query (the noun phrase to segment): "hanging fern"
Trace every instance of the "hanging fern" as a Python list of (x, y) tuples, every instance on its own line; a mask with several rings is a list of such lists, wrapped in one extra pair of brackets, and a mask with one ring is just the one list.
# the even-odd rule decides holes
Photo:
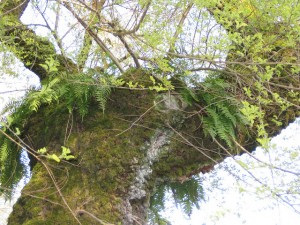
[(230, 84), (219, 78), (218, 74), (212, 73), (205, 80), (205, 81), (199, 84), (200, 88), (183, 88), (180, 92), (184, 101), (190, 105), (192, 105), (196, 102), (197, 104), (201, 105), (202, 108), (200, 117), (199, 117), (202, 122), (205, 135), (209, 135), (213, 139), (218, 139), (222, 140), (225, 144), (231, 148), (234, 148), (234, 140), (236, 140), (236, 132), (237, 128), (244, 128), (247, 123), (244, 117), (241, 113), (239, 107), (239, 102), (231, 97), (230, 87), (231, 88)]
[(161, 185), (158, 187), (155, 193), (151, 198), (150, 205), (150, 224), (168, 224), (167, 220), (161, 217), (159, 213), (165, 209), (166, 194), (168, 192), (172, 194), (173, 199), (175, 202), (177, 207), (181, 207), (186, 215), (190, 216), (192, 212), (194, 205), (198, 210), (200, 207), (199, 203), (204, 199), (204, 194), (201, 181), (198, 177), (191, 177), (189, 180), (184, 182), (185, 183), (174, 182)]
[(2, 135), (0, 137), (0, 183), (1, 185), (0, 190), (0, 194), (3, 193), (6, 199), (10, 199), (13, 193), (13, 191), (17, 185), (20, 180), (21, 180), (25, 173), (25, 167), (21, 159), (21, 148), (16, 144)]
[(110, 78), (103, 75), (102, 76), (98, 74), (96, 75), (90, 72), (88, 73), (83, 73), (67, 78), (67, 84), (64, 88), (64, 94), (63, 98), (67, 101), (67, 107), (77, 108), (81, 116), (84, 117), (88, 112), (89, 107), (90, 103), (93, 98), (98, 102), (100, 108), (104, 113), (105, 109), (107, 100), (111, 92), (110, 82)]
[[(4, 112), (10, 113), (6, 123), (2, 123), (3, 126), (0, 129), (8, 135), (14, 137), (10, 130), (14, 130), (18, 127), (22, 127), (26, 123), (27, 119), (43, 105), (56, 104), (61, 108), (61, 107), (69, 109), (70, 112), (74, 110), (78, 112), (82, 117), (86, 116), (93, 100), (96, 100), (99, 104), (100, 109), (104, 112), (107, 100), (111, 92), (110, 83), (110, 78), (98, 73), (96, 77), (94, 72), (88, 71), (87, 73), (69, 74), (61, 74), (45, 82), (40, 89), (32, 89), (20, 100), (11, 102), (6, 108)], [(9, 139), (4, 135), (0, 133), (0, 192), (5, 193), (6, 197), (10, 197), (13, 189), (24, 175), (24, 166), (21, 161), (21, 148), (15, 143)]]
[(106, 105), (107, 99), (111, 92), (111, 88), (107, 85), (105, 85), (97, 87), (95, 93), (95, 97), (98, 103), (99, 103), (99, 107), (102, 109), (103, 113), (104, 113)]
[(244, 117), (241, 113), (239, 109), (239, 103), (231, 97), (230, 90), (229, 92), (230, 85), (223, 80), (217, 77), (213, 77), (207, 79), (202, 85), (203, 89), (200, 91), (199, 95), (202, 100), (206, 114), (202, 116), (203, 125), (204, 131), (206, 135), (210, 135), (213, 139), (218, 138), (225, 142), (229, 147), (234, 148), (234, 140), (236, 140), (236, 134), (237, 126), (245, 126), (247, 123)]

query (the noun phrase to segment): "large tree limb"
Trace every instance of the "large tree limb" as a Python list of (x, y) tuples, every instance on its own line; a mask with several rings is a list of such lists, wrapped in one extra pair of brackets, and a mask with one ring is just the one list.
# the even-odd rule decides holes
[(3, 7), (3, 11), (1, 16), (10, 15), (16, 16), (19, 20), (25, 10), (27, 6), (30, 1), (31, 0), (4, 0), (0, 2), (1, 8)]
[[(56, 53), (54, 45), (48, 40), (35, 34), (35, 32), (26, 26), (21, 23), (20, 18), (29, 2), (30, 1), (22, 1), (16, 0), (14, 1), (9, 1), (1, 2), (0, 6), (3, 7), (5, 16), (2, 17), (4, 26), (3, 31), (4, 35), (0, 36), (0, 41), (7, 47), (9, 51), (13, 52), (18, 59), (23, 63), (25, 67), (37, 75), (41, 80), (45, 79), (49, 75), (47, 70), (41, 65), (46, 63), (49, 58), (53, 58), (57, 60), (60, 64), (60, 69), (63, 71), (73, 71), (74, 67), (74, 64), (71, 60), (67, 59)], [(11, 25), (12, 20), (16, 24)]]

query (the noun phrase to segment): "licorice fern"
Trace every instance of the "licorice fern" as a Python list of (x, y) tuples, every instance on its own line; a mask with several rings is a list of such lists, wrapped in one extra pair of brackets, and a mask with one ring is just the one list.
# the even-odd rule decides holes
[(200, 85), (199, 89), (197, 88), (184, 88), (180, 91), (183, 99), (187, 104), (192, 105), (196, 102), (196, 103), (202, 107), (200, 117), (201, 122), (202, 120), (204, 133), (206, 136), (210, 136), (215, 140), (222, 140), (225, 144), (231, 148), (234, 148), (234, 142), (236, 139), (236, 130), (241, 129), (245, 129), (247, 122), (245, 118), (240, 111), (239, 102), (234, 98), (232, 96), (231, 91), (230, 93), (231, 86), (222, 79), (216, 74), (211, 74), (205, 81), (197, 85)]
[(237, 126), (243, 127), (247, 124), (246, 120), (239, 110), (239, 103), (231, 97), (229, 90), (230, 86), (223, 79), (212, 77), (214, 78), (208, 78), (202, 85), (203, 88), (200, 92), (200, 97), (203, 104), (204, 102), (204, 111), (207, 113), (201, 116), (203, 124), (204, 132), (206, 135), (210, 135), (213, 139), (218, 138), (225, 142), (230, 148), (234, 147), (234, 140), (236, 140), (236, 132)]
[(21, 149), (19, 146), (3, 136), (1, 136), (0, 141), (0, 185), (1, 183), (0, 190), (0, 194), (3, 194), (6, 199), (10, 199), (18, 183), (24, 175), (25, 173), (25, 167), (23, 163), (22, 164), (21, 153)]
[(104, 113), (106, 107), (106, 103), (111, 91), (110, 77), (98, 75), (96, 77), (93, 72), (89, 71), (88, 73), (82, 73), (75, 75), (70, 76), (65, 78), (65, 84), (61, 88), (61, 94), (63, 98), (66, 103), (66, 107), (78, 109), (79, 113), (83, 117), (88, 113), (89, 105), (94, 98), (98, 103), (100, 108)]
[[(168, 192), (172, 194), (173, 199), (175, 202), (177, 207), (181, 207), (186, 215), (190, 216), (194, 207), (198, 209), (201, 208), (199, 204), (204, 198), (204, 192), (202, 186), (201, 180), (197, 177), (191, 177), (189, 180), (182, 183), (176, 182), (169, 183), (160, 185), (153, 196), (151, 196), (150, 203), (150, 213), (149, 217), (150, 221), (150, 224), (162, 224), (159, 222), (165, 222), (166, 220), (160, 216), (159, 212), (163, 211), (165, 208), (166, 194)], [(164, 224), (169, 224), (167, 223), (161, 223)]]
[(111, 88), (107, 85), (102, 85), (98, 87), (97, 86), (95, 93), (95, 97), (97, 101), (99, 104), (100, 109), (102, 109), (103, 113), (104, 113), (106, 106), (107, 99), (111, 92)]
[(21, 148), (13, 141), (6, 136), (15, 137), (11, 131), (23, 126), (26, 122), (27, 119), (43, 105), (56, 104), (58, 109), (62, 107), (77, 112), (83, 117), (87, 115), (91, 103), (95, 100), (99, 103), (100, 109), (104, 112), (107, 100), (111, 91), (109, 77), (99, 74), (96, 77), (94, 72), (89, 71), (86, 73), (71, 74), (73, 75), (62, 74), (44, 82), (40, 89), (32, 89), (27, 93), (25, 97), (18, 101), (14, 101), (9, 104), (3, 112), (8, 112), (11, 114), (8, 118), (6, 122), (1, 122), (2, 127), (0, 126), (1, 131), (0, 136), (0, 192), (5, 193), (6, 197), (10, 197), (13, 189), (24, 175), (24, 166), (21, 161)]

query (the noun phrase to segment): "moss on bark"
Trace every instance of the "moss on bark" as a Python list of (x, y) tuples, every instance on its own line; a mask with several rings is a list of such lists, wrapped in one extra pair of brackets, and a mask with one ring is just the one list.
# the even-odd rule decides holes
[[(153, 92), (143, 91), (117, 90), (113, 92), (105, 114), (96, 107), (92, 106), (88, 115), (83, 119), (75, 113), (69, 114), (67, 109), (59, 109), (59, 107), (45, 106), (29, 119), (25, 129), (28, 144), (35, 143), (31, 146), (36, 150), (43, 147), (47, 147), (49, 154), (59, 154), (61, 145), (69, 147), (76, 159), (69, 162), (58, 163), (44, 160), (52, 171), (54, 178), (69, 206), (76, 215), (82, 224), (96, 224), (95, 220), (84, 211), (90, 213), (102, 220), (116, 224), (134, 224), (134, 218), (138, 216), (141, 223), (146, 223), (149, 198), (157, 180), (179, 180), (200, 171), (202, 167), (213, 162), (190, 145), (196, 142), (187, 136), (191, 135), (200, 138), (204, 135), (197, 129), (198, 123), (191, 119), (187, 122), (184, 118), (184, 114), (175, 109), (167, 110), (159, 110), (163, 107), (154, 107), (155, 96)], [(18, 201), (10, 218), (8, 224), (77, 224), (64, 203), (47, 171), (39, 162), (34, 163), (32, 179), (23, 191), (22, 197)], [(225, 154), (205, 152), (218, 161)], [(186, 137), (187, 143), (177, 134), (182, 132)], [(150, 155), (149, 150), (154, 151), (156, 155)], [(213, 143), (208, 143), (211, 148)], [(140, 178), (144, 181), (136, 181)], [(139, 194), (134, 192), (140, 190)], [(206, 141), (203, 145), (208, 145)]]

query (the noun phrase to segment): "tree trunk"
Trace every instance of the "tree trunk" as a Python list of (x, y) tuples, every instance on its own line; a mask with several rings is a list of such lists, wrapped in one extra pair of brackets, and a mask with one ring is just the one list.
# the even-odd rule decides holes
[[(192, 174), (198, 173), (208, 165), (214, 164), (226, 155), (219, 150), (209, 151), (217, 147), (207, 138), (203, 138), (203, 133), (197, 129), (200, 121), (185, 118), (184, 110), (185, 105), (180, 98), (172, 95), (162, 94), (158, 97), (151, 92), (141, 91), (116, 90), (112, 95), (105, 113), (100, 112), (97, 107), (93, 107), (87, 117), (82, 119), (75, 113), (69, 114), (67, 109), (53, 110), (50, 106), (44, 107), (30, 119), (26, 127), (26, 142), (35, 149), (46, 147), (50, 154), (54, 153), (58, 154), (62, 145), (69, 147), (76, 159), (58, 163), (49, 161), (44, 161), (52, 172), (53, 179), (50, 178), (49, 173), (40, 162), (33, 162), (32, 178), (29, 183), (24, 189), (21, 197), (16, 204), (7, 224), (77, 224), (63, 200), (62, 195), (70, 208), (82, 224), (97, 224), (100, 220), (115, 224), (146, 224), (150, 196), (156, 183), (165, 180), (178, 180), (183, 181)], [(158, 99), (166, 98), (156, 105), (152, 103)], [(61, 192), (62, 196), (58, 193), (57, 186)]]

